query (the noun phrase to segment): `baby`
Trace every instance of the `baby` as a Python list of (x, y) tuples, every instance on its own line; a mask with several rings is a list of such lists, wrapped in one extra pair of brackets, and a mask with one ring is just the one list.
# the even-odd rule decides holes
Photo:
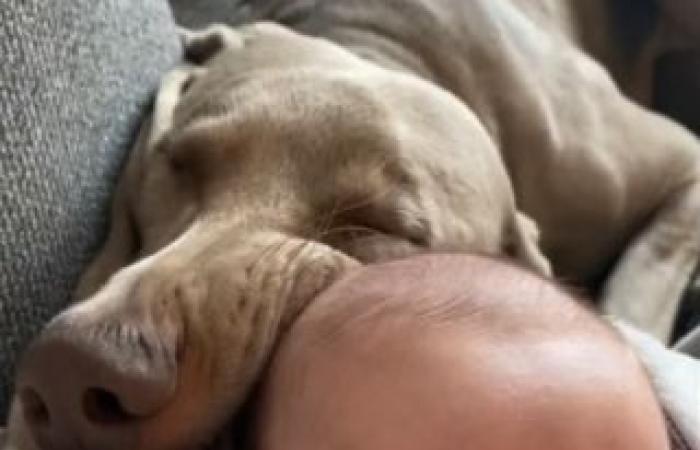
[[(623, 327), (622, 333), (595, 316), (574, 294), (535, 275), (501, 261), (470, 256), (425, 256), (417, 258), (359, 269), (329, 289), (308, 308), (283, 341), (265, 381), (255, 413), (254, 447), (263, 450), (312, 450), (316, 449), (395, 450), (652, 450), (691, 449), (693, 420), (677, 423), (666, 418), (683, 411), (669, 391), (680, 387), (663, 379), (683, 357), (672, 355), (647, 337)], [(693, 369), (699, 385), (689, 387), (685, 400), (699, 401), (700, 370), (689, 364), (683, 374), (691, 377)]]

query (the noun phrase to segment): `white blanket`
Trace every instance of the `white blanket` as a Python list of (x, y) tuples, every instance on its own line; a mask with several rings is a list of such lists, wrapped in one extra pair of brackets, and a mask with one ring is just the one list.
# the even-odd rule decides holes
[[(670, 350), (652, 337), (624, 324), (616, 323), (617, 327), (628, 341), (636, 350), (640, 358), (647, 368), (659, 399), (669, 417), (674, 423), (687, 445), (683, 446), (681, 442), (674, 443), (677, 449), (688, 448), (692, 450), (700, 450), (700, 361), (675, 350)], [(695, 348), (688, 339), (677, 350)]]

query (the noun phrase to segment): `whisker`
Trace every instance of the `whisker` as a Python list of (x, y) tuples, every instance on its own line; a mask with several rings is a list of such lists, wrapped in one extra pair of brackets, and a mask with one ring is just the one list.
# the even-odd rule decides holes
[[(320, 232), (326, 231), (326, 230), (335, 219), (340, 215), (369, 205), (388, 196), (393, 190), (390, 186), (369, 196), (364, 197), (353, 203), (346, 204), (341, 208), (339, 208), (339, 201), (336, 197), (332, 210), (321, 220), (321, 226), (317, 227), (315, 231)], [(387, 167), (392, 162), (390, 158), (385, 159), (375, 166), (375, 170), (381, 171)]]
[(330, 229), (337, 214), (339, 214), (340, 208), (339, 197), (334, 197), (333, 205), (330, 212), (323, 218), (319, 227), (313, 232), (314, 224), (311, 225), (312, 231), (311, 235), (317, 235), (318, 232), (322, 231), (324, 232)]
[(373, 204), (376, 202), (385, 198), (392, 193), (392, 189), (388, 188), (384, 190), (356, 202), (345, 205), (343, 208), (334, 208), (323, 220), (324, 226), (316, 228), (314, 231), (312, 239), (319, 240), (326, 235), (329, 230), (328, 226), (336, 220), (338, 216)]

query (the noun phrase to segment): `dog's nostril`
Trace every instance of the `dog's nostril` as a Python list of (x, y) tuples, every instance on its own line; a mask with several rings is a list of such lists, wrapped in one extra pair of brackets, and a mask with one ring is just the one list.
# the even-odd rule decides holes
[(20, 399), (25, 420), (31, 425), (36, 426), (46, 426), (50, 425), (51, 419), (49, 410), (45, 402), (36, 390), (29, 388), (24, 388), (20, 393)]
[(83, 394), (83, 407), (85, 416), (94, 424), (105, 425), (114, 425), (123, 424), (131, 420), (132, 416), (125, 410), (117, 395), (104, 389), (98, 388), (90, 388)]

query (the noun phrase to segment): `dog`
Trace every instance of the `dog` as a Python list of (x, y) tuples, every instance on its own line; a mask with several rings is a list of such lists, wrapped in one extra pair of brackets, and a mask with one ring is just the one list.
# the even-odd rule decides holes
[[(52, 321), (26, 352), (19, 369), (6, 449), (16, 450), (229, 448), (219, 432), (246, 401), (279, 336), (311, 300), (345, 272), (358, 265), (432, 251), (477, 253), (510, 257), (544, 276), (556, 276), (596, 292), (603, 310), (667, 339), (680, 297), (700, 253), (700, 143), (689, 131), (639, 105), (649, 97), (652, 60), (673, 38), (655, 35), (643, 44), (630, 64), (610, 62), (612, 35), (592, 26), (603, 20), (606, 2), (485, 0), (260, 0), (250, 3), (255, 17), (276, 23), (257, 22), (234, 29), (221, 25), (183, 34), (189, 63), (172, 71), (162, 82), (151, 117), (144, 125), (115, 194), (110, 234), (101, 252), (84, 275), (76, 292), (77, 303)], [(669, 1), (663, 17), (683, 17), (680, 2)]]

